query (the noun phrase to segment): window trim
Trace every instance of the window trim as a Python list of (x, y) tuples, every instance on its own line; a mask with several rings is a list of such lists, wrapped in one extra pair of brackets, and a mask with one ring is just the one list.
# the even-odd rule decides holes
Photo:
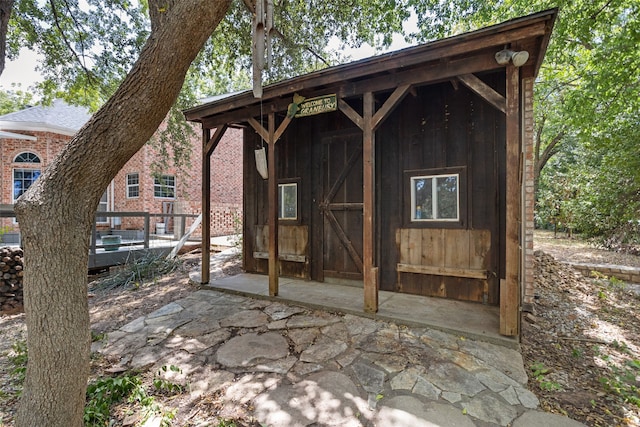
[[(35, 153), (31, 151), (23, 151), (14, 156), (13, 163), (24, 164), (41, 164), (42, 162), (39, 156)], [(33, 156), (30, 160), (24, 160), (18, 158), (24, 155), (28, 155)]]
[[(300, 178), (294, 178), (292, 179), (284, 179), (278, 180), (278, 222), (286, 224), (301, 224), (300, 199)], [(286, 186), (295, 186), (296, 190), (296, 218), (280, 218), (281, 202), (281, 190)]]
[[(415, 170), (404, 170), (403, 191), (405, 201), (403, 204), (404, 208), (403, 217), (404, 226), (415, 228), (464, 228), (468, 222), (467, 199), (469, 193), (466, 170), (465, 166), (457, 167), (435, 168)], [(436, 178), (457, 175), (458, 180), (457, 203), (457, 219), (438, 218), (434, 219), (416, 219), (414, 209), (415, 196), (413, 187), (414, 179), (419, 178)], [(436, 180), (434, 180), (432, 185), (436, 185)]]
[(31, 185), (41, 176), (42, 172), (41, 168), (27, 168), (16, 167), (12, 168), (12, 186), (11, 195), (13, 203), (15, 204), (18, 199), (24, 192), (17, 198), (15, 197), (16, 171), (25, 171), (32, 172), (36, 171), (38, 172), (38, 176), (31, 182)]
[[(110, 188), (108, 187), (102, 195), (96, 209), (96, 224), (109, 224), (110, 222), (108, 217), (98, 215), (102, 212), (108, 212), (110, 203)], [(100, 206), (105, 205), (105, 210), (100, 210)], [(105, 202), (101, 201), (106, 194)]]
[[(171, 174), (163, 174), (158, 177), (153, 176), (154, 184), (154, 199), (159, 199), (176, 200), (176, 176)], [(170, 188), (173, 190), (171, 196), (162, 195), (158, 196), (156, 192), (156, 188), (160, 188), (161, 192), (163, 188)], [(164, 182), (160, 184), (159, 180), (165, 180), (165, 177), (170, 177), (173, 181), (173, 185), (166, 185)]]
[[(434, 221), (459, 222), (460, 218), (460, 176), (457, 172), (452, 174), (444, 174), (417, 176), (413, 176), (410, 178), (411, 186), (411, 222)], [(455, 218), (446, 218), (437, 216), (440, 212), (440, 200), (438, 197), (438, 179), (446, 178), (455, 177), (456, 181)], [(431, 180), (432, 207), (433, 218), (418, 218), (416, 214), (417, 212), (416, 201), (415, 180)]]
[[(126, 198), (129, 199), (136, 199), (140, 197), (140, 174), (137, 172), (130, 172), (132, 173), (127, 173), (125, 177), (126, 193)], [(129, 181), (129, 177), (133, 175), (134, 175), (136, 176), (137, 180), (136, 184), (130, 184)], [(131, 196), (131, 189), (133, 188), (136, 187), (137, 189), (137, 195), (133, 196)], [(155, 190), (154, 193), (155, 195)]]

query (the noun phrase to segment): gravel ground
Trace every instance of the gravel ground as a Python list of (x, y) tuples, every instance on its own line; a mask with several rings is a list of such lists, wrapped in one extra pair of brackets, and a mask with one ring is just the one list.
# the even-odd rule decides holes
[[(539, 297), (534, 304), (534, 312), (525, 315), (522, 327), (522, 353), (529, 376), (529, 389), (537, 395), (544, 410), (565, 414), (590, 426), (640, 426), (640, 359), (640, 299), (628, 284), (603, 277), (587, 278), (541, 250), (537, 250), (535, 264), (536, 291)], [(602, 254), (585, 255), (587, 249), (581, 248), (584, 262), (591, 262)], [(616, 253), (602, 258), (612, 261), (621, 259)], [(561, 254), (571, 256), (569, 248)]]

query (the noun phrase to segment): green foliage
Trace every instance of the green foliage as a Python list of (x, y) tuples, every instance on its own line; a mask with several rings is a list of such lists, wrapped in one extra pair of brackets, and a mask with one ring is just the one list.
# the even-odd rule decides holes
[(427, 40), (468, 30), (553, 7), (559, 7), (559, 15), (545, 59), (536, 83), (536, 166), (542, 170), (536, 217), (539, 226), (548, 224), (575, 229), (589, 236), (600, 236), (602, 244), (609, 247), (640, 240), (637, 223), (640, 210), (640, 116), (640, 49), (640, 2), (617, 0), (532, 0), (484, 1), (454, 0), (446, 2), (418, 0), (407, 0), (417, 13), (419, 30), (415, 36), (418, 40)]
[(640, 360), (635, 359), (627, 361), (621, 368), (611, 363), (609, 365), (610, 371), (610, 375), (601, 377), (600, 381), (607, 391), (621, 397), (623, 401), (634, 405), (640, 408), (640, 389), (637, 384), (637, 378), (640, 374)]
[(33, 97), (31, 93), (25, 92), (20, 90), (2, 91), (0, 89), (0, 115), (2, 115), (14, 112), (19, 111), (28, 107), (33, 101)]
[(548, 391), (557, 391), (562, 390), (562, 386), (558, 383), (554, 381), (547, 380), (546, 377), (551, 371), (541, 362), (535, 362), (530, 366), (531, 374), (538, 382), (539, 387), (543, 390)]
[[(118, 377), (110, 377), (100, 378), (88, 385), (87, 390), (87, 399), (84, 412), (84, 426), (99, 426), (112, 425), (110, 412), (113, 405), (124, 402), (140, 405), (143, 420), (157, 414), (161, 415), (161, 426), (170, 426), (171, 420), (175, 419), (176, 410), (167, 410), (157, 403), (153, 395), (149, 394), (139, 375), (128, 374)], [(153, 380), (154, 390), (170, 395), (180, 393), (184, 390), (180, 385), (159, 378), (160, 374), (169, 370), (173, 372), (181, 372), (178, 367), (172, 365), (168, 367), (164, 365)]]
[(153, 384), (156, 390), (162, 392), (171, 393), (169, 394), (177, 393), (181, 393), (183, 389), (181, 385), (173, 382), (162, 377), (167, 371), (178, 373), (182, 372), (180, 368), (174, 365), (166, 366), (168, 365), (163, 365), (154, 377)]
[(15, 342), (12, 346), (12, 354), (8, 357), (9, 361), (13, 367), (11, 373), (12, 377), (19, 383), (22, 384), (25, 378), (28, 359), (27, 345), (25, 340), (21, 340)]
[(106, 333), (98, 333), (92, 330), (91, 333), (91, 341), (94, 342), (98, 342), (103, 341), (106, 337)]
[(125, 375), (120, 377), (112, 378), (101, 378), (88, 385), (87, 390), (87, 402), (85, 406), (84, 415), (83, 419), (85, 426), (104, 426), (109, 422), (111, 405), (129, 399), (130, 402), (137, 401), (141, 402), (147, 399), (146, 393), (138, 376)]

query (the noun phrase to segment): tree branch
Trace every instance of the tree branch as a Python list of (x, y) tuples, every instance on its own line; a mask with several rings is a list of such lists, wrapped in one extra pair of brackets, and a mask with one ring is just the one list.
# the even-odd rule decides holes
[(559, 148), (555, 148), (565, 135), (566, 131), (563, 129), (553, 138), (545, 148), (541, 156), (536, 164), (536, 168), (539, 174), (551, 157), (558, 152)]
[[(51, 7), (52, 12), (56, 28), (57, 28), (64, 43), (82, 69), (85, 73), (90, 83), (94, 83), (95, 81), (91, 72), (84, 64), (80, 57), (72, 46), (60, 24), (58, 12), (54, 0), (50, 0), (49, 3)], [(74, 23), (78, 24), (77, 23), (74, 18)], [(68, 5), (67, 3), (67, 8), (69, 8)], [(72, 17), (74, 15), (71, 13)]]
[(299, 47), (311, 53), (315, 57), (325, 64), (327, 66), (331, 65), (326, 59), (316, 52), (310, 47), (307, 45), (300, 45), (293, 42), (281, 32), (276, 28), (274, 27), (272, 30), (286, 45)]
[(597, 17), (612, 3), (612, 0), (610, 0), (602, 6), (599, 10), (590, 16), (590, 17), (592, 20), (596, 20)]

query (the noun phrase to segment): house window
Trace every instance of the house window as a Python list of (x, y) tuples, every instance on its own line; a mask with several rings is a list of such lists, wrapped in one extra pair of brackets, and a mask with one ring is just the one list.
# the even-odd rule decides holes
[(22, 194), (26, 192), (29, 187), (34, 183), (41, 173), (40, 169), (25, 169), (17, 168), (13, 170), (13, 199), (14, 203)]
[(154, 198), (175, 198), (175, 176), (171, 175), (163, 175), (159, 177), (154, 177)]
[(127, 198), (135, 198), (139, 197), (139, 173), (131, 173), (126, 176), (127, 183), (126, 181), (126, 194)]
[(280, 220), (297, 220), (298, 215), (297, 214), (298, 209), (297, 198), (297, 183), (278, 184), (279, 202), (279, 212), (278, 216)]
[[(108, 195), (108, 188), (103, 194), (101, 198), (97, 208), (97, 212), (107, 212), (109, 204), (108, 205), (109, 200)], [(96, 217), (96, 222), (99, 223), (107, 223), (109, 218), (105, 217), (98, 217), (100, 216)]]
[(17, 155), (14, 160), (15, 163), (41, 163), (41, 161), (39, 157), (35, 154), (30, 152), (24, 152)]
[(414, 176), (410, 178), (411, 191), (411, 221), (419, 222), (424, 221), (460, 221), (459, 190), (460, 174), (443, 174), (441, 175)]

